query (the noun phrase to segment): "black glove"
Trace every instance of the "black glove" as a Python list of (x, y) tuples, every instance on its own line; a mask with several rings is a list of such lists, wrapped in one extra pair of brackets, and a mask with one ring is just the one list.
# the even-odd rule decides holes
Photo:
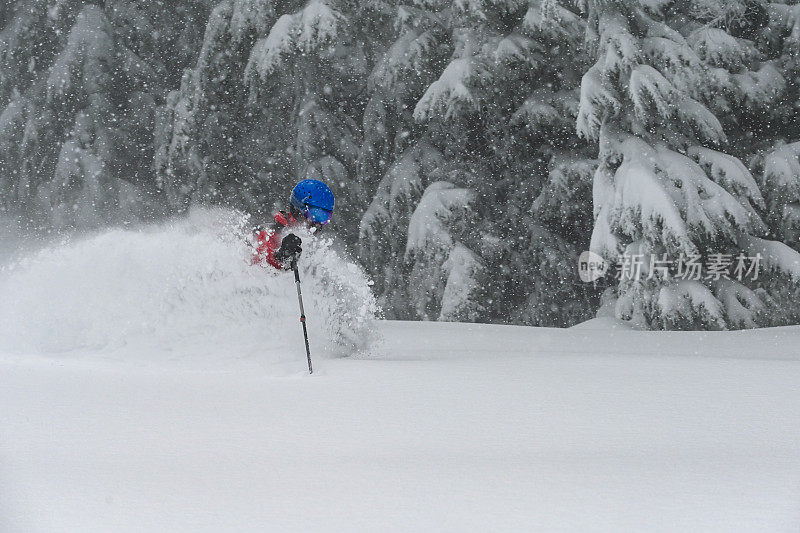
[(284, 263), (295, 260), (298, 258), (302, 251), (301, 243), (302, 243), (301, 239), (295, 235), (290, 233), (283, 238), (281, 246), (275, 254), (275, 257), (279, 262)]

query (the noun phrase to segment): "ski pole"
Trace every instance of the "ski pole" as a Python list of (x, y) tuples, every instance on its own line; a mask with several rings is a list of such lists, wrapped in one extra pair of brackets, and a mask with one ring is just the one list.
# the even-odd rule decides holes
[(299, 273), (297, 265), (297, 259), (295, 258), (291, 263), (291, 267), (294, 272), (296, 286), (301, 316), (300, 317), (300, 321), (302, 325), (305, 343), (309, 372), (311, 375), (313, 372), (307, 329), (302, 296)]

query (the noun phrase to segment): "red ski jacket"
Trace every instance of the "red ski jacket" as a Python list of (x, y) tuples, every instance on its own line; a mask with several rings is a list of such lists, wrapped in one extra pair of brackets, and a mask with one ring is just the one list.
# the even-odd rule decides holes
[(301, 224), (289, 213), (281, 211), (274, 215), (274, 223), (270, 225), (267, 229), (261, 228), (256, 228), (256, 242), (257, 248), (251, 260), (252, 264), (262, 264), (266, 263), (280, 270), (288, 270), (291, 266), (282, 263), (275, 258), (275, 253), (279, 250), (283, 239), (286, 233), (285, 229), (298, 226)]

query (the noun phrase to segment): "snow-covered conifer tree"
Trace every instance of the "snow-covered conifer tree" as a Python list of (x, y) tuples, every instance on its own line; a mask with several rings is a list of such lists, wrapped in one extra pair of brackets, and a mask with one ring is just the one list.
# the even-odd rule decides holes
[[(532, 204), (548, 181), (549, 162), (561, 168), (573, 162), (580, 167), (580, 149), (571, 126), (576, 111), (583, 23), (578, 15), (558, 2), (501, 2), (458, 2), (398, 8), (398, 37), (371, 75), (375, 97), (395, 105), (376, 107), (375, 131), (399, 132), (394, 144), (369, 154), (380, 160), (395, 152), (396, 162), (383, 176), (375, 199), (361, 222), (361, 257), (369, 257), (385, 300), (394, 301), (398, 292), (413, 293), (439, 279), (443, 288), (452, 272), (465, 282), (477, 304), (469, 312), (485, 321), (517, 309), (515, 320), (531, 323), (566, 323), (552, 304), (529, 307), (528, 302), (550, 300), (531, 296), (551, 292), (569, 300), (577, 300), (573, 285), (561, 283), (554, 292), (552, 282), (565, 280), (571, 271), (557, 268), (577, 261), (577, 248), (567, 242), (576, 235), (532, 212)], [(475, 198), (461, 226), (472, 229), (470, 239), (411, 239), (410, 219), (418, 219), (415, 209), (424, 208), (428, 188), (438, 181), (450, 182), (455, 189), (469, 191)], [(547, 253), (548, 243), (531, 237), (531, 226), (548, 226), (554, 240), (565, 244), (557, 249), (548, 277), (531, 275), (531, 269), (522, 267)], [(408, 311), (412, 317), (435, 318), (440, 305), (445, 319), (451, 307), (441, 291), (431, 291)], [(421, 160), (419, 153), (437, 154), (422, 174), (407, 162)], [(397, 257), (398, 245), (406, 236), (415, 253)], [(575, 157), (562, 159), (556, 155), (570, 143)], [(439, 243), (430, 250), (421, 253), (420, 242)], [(472, 265), (453, 272), (452, 266), (459, 261)], [(414, 177), (410, 182), (399, 169), (412, 169)], [(547, 316), (533, 310), (548, 307)], [(588, 242), (587, 233), (577, 238)]]
[(267, 181), (272, 171), (286, 166), (285, 160), (279, 157), (267, 164), (261, 157), (266, 153), (272, 155), (270, 147), (258, 145), (268, 138), (277, 144), (281, 141), (278, 128), (269, 129), (256, 109), (247, 106), (249, 94), (244, 75), (250, 53), (257, 39), (267, 32), (277, 17), (272, 4), (255, 0), (224, 0), (215, 5), (208, 18), (196, 64), (184, 72), (179, 88), (168, 95), (166, 105), (160, 109), (156, 133), (155, 165), (159, 187), (165, 192), (171, 206), (181, 208), (192, 202), (251, 201), (255, 203), (264, 196), (262, 181)]
[[(378, 0), (356, 4), (334, 0), (312, 0), (278, 6), (258, 0), (225, 0), (217, 4), (209, 20), (200, 56), (195, 67), (186, 72), (181, 89), (172, 94), (162, 113), (156, 164), (160, 182), (175, 202), (220, 201), (231, 202), (263, 215), (284, 203), (287, 188), (303, 176), (328, 180), (337, 196), (337, 218), (358, 217), (366, 206), (357, 171), (361, 143), (359, 119), (363, 105), (361, 98), (372, 58), (373, 41), (381, 35), (382, 3)], [(341, 235), (352, 238), (355, 226), (340, 225)]]
[[(251, 53), (245, 76), (257, 98), (269, 97), (288, 90), (290, 94), (288, 118), (293, 121), (293, 137), (290, 149), (295, 170), (290, 180), (300, 176), (316, 177), (329, 181), (337, 195), (337, 219), (359, 218), (369, 201), (359, 173), (362, 136), (360, 120), (364, 104), (361, 97), (367, 83), (367, 76), (375, 59), (376, 42), (388, 20), (385, 15), (387, 5), (380, 0), (355, 4), (336, 0), (311, 0), (296, 11), (282, 15), (273, 26), (268, 35), (257, 42)], [(338, 233), (349, 240), (355, 237), (357, 227), (353, 224), (341, 224)]]
[(477, 238), (474, 225), (467, 222), (475, 196), (474, 190), (455, 187), (451, 182), (437, 181), (427, 187), (409, 222), (406, 256), (413, 265), (408, 280), (411, 305), (417, 317), (424, 319), (456, 320), (460, 319), (473, 321), (481, 315), (482, 303), (475, 300), (477, 289), (481, 286), (480, 279), (484, 266), (479, 256), (470, 249)]
[(756, 55), (751, 43), (735, 35), (748, 25), (743, 17), (759, 17), (760, 10), (752, 8), (752, 2), (720, 2), (700, 0), (682, 8), (663, 2), (586, 2), (596, 35), (597, 60), (583, 77), (578, 129), (584, 137), (598, 140), (600, 163), (594, 179), (594, 214), (593, 249), (615, 262), (628, 257), (643, 257), (644, 276), (626, 276), (614, 290), (616, 315), (651, 328), (696, 327), (714, 328), (753, 326), (766, 300), (740, 280), (711, 278), (675, 279), (675, 271), (651, 268), (651, 259), (707, 254), (764, 254), (767, 268), (796, 278), (800, 272), (800, 256), (793, 260), (780, 243), (762, 240), (767, 228), (757, 212), (765, 206), (762, 194), (750, 172), (738, 159), (721, 151), (728, 141), (719, 114), (750, 99), (755, 106), (775, 97), (780, 81), (768, 64), (760, 68), (751, 62)]
[(753, 158), (755, 169), (761, 180), (761, 185), (767, 205), (765, 220), (776, 237), (800, 251), (800, 221), (797, 209), (800, 198), (800, 108), (797, 104), (800, 97), (800, 4), (788, 5), (780, 3), (771, 3), (765, 7), (770, 21), (759, 33), (756, 43), (763, 57), (780, 72), (784, 83), (778, 98), (767, 109), (759, 110), (758, 119), (753, 128), (748, 128), (748, 140), (761, 152)]
[(154, 109), (175, 77), (172, 71), (190, 56), (193, 21), (205, 16), (201, 5), (161, 6), (154, 2), (114, 2), (106, 6), (76, 1), (50, 2), (43, 0), (29, 0), (15, 3), (6, 14), (0, 42), (0, 57), (4, 74), (0, 83), (0, 117), (0, 171), (3, 175), (3, 206), (49, 227), (95, 226), (106, 221), (121, 222), (141, 218), (161, 209), (152, 178), (152, 138)]

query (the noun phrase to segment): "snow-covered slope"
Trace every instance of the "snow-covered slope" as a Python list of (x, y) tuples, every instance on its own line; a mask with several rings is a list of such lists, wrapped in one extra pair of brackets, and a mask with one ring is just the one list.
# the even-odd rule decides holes
[(59, 245), (0, 268), (0, 532), (109, 531), (798, 531), (800, 522), (800, 328), (710, 333), (652, 333), (635, 331), (609, 319), (594, 320), (570, 330), (481, 325), (376, 321), (364, 274), (322, 240), (305, 242), (303, 277), (316, 374), (308, 377), (292, 277), (250, 266), (230, 213), (201, 211), (186, 220), (136, 231), (113, 231)]
[(0, 355), (0, 531), (534, 531), (797, 531), (800, 515), (800, 328), (707, 334), (652, 333), (596, 328), (561, 330), (462, 324), (382, 322), (378, 326), (385, 340), (367, 357), (317, 360), (318, 374), (305, 376), (302, 346), (293, 347), (282, 364), (234, 364), (222, 345), (218, 370), (207, 364), (202, 372), (154, 358), (130, 360), (83, 355)]

